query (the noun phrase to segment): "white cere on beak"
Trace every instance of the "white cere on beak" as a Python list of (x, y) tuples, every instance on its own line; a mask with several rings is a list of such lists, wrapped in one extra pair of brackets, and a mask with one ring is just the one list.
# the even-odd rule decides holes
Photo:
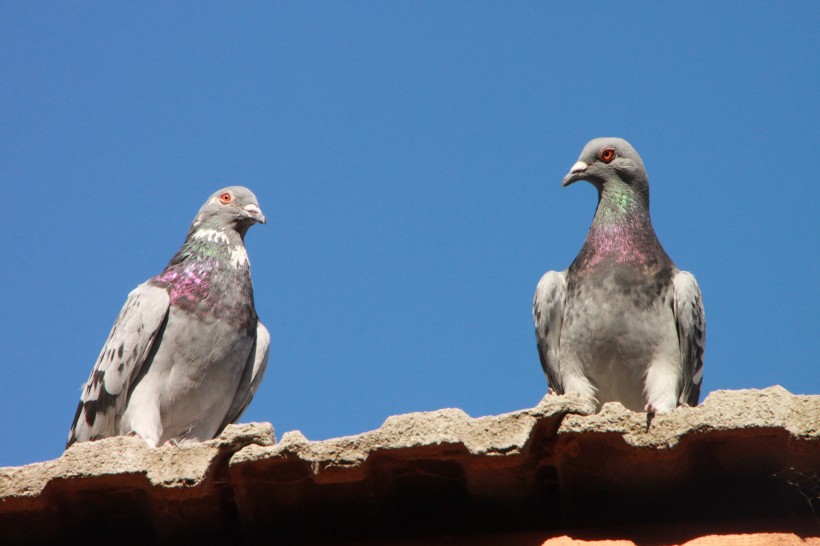
[(588, 168), (588, 164), (582, 161), (579, 161), (574, 164), (570, 170), (570, 174), (576, 174), (582, 172), (583, 172)]
[(257, 222), (264, 224), (266, 223), (266, 219), (260, 208), (254, 204), (249, 204), (244, 207), (244, 209), (251, 217), (255, 218)]

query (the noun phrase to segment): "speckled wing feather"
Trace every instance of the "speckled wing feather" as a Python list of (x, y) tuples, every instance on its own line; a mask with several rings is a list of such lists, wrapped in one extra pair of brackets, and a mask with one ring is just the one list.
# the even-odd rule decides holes
[(533, 317), (535, 325), (535, 333), (540, 360), (550, 386), (557, 394), (563, 394), (564, 390), (560, 380), (561, 376), (559, 362), (559, 344), (562, 326), (564, 304), (566, 295), (566, 272), (548, 271), (541, 279), (537, 286), (533, 303)]
[(169, 310), (170, 298), (165, 289), (143, 283), (132, 291), (119, 314), (89, 378), (83, 387), (81, 397), (69, 435), (67, 447), (77, 441), (83, 441), (116, 435), (117, 424), (125, 408), (130, 386), (151, 353), (152, 348), (163, 326)]
[(218, 429), (217, 436), (228, 425), (238, 420), (244, 412), (258, 389), (266, 370), (269, 355), (270, 335), (262, 323), (257, 321), (256, 338), (241, 380), (239, 387), (225, 419)]
[(705, 314), (700, 289), (693, 275), (684, 271), (678, 271), (673, 280), (674, 302), (674, 311), (679, 337), (681, 356), (683, 383), (679, 402), (694, 406), (698, 404), (703, 376), (703, 364), (705, 341)]

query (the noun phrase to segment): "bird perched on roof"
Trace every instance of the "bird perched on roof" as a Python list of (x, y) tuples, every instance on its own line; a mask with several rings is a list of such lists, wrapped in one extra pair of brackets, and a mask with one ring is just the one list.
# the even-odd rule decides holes
[(678, 269), (661, 246), (650, 220), (648, 178), (640, 156), (627, 141), (619, 138), (597, 138), (586, 144), (578, 160), (563, 180), (563, 187), (584, 179), (598, 190), (598, 205), (584, 245), (567, 271), (548, 271), (539, 282), (534, 297), (533, 314), (539, 356), (551, 390), (559, 394), (575, 392), (595, 397), (601, 403), (617, 401), (633, 411), (666, 412), (680, 405), (697, 405), (701, 388), (705, 339), (705, 318), (700, 289), (693, 275)]
[(244, 236), (251, 225), (266, 222), (254, 194), (245, 187), (233, 186), (215, 192), (199, 210), (180, 249), (161, 273), (138, 286), (130, 293), (84, 386), (66, 447), (74, 443), (120, 435), (138, 435), (151, 447), (212, 439), (244, 412), (260, 383), (267, 365), (270, 337), (255, 311), (249, 260), (244, 244)]

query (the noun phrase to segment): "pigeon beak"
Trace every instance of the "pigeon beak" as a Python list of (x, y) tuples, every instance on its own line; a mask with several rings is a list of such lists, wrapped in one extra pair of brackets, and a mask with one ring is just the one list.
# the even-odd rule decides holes
[(583, 179), (586, 174), (586, 171), (589, 166), (588, 164), (582, 161), (579, 161), (574, 164), (570, 170), (569, 174), (565, 176), (562, 182), (562, 187), (565, 187), (579, 180)]
[(264, 224), (266, 223), (266, 219), (259, 207), (253, 204), (249, 204), (244, 207), (244, 209), (248, 214), (248, 215), (258, 223)]

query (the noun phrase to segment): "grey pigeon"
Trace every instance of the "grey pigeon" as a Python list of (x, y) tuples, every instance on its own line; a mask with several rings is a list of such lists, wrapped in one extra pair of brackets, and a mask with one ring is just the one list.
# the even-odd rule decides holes
[(245, 187), (233, 186), (219, 190), (209, 197), (196, 216), (181, 248), (161, 273), (138, 286), (130, 293), (84, 386), (66, 447), (74, 443), (120, 435), (138, 435), (151, 447), (212, 439), (244, 412), (260, 383), (267, 365), (270, 337), (255, 311), (249, 260), (244, 244), (244, 236), (251, 225), (266, 222), (254, 194)]
[(550, 387), (557, 394), (576, 392), (595, 397), (601, 403), (617, 401), (633, 411), (666, 412), (680, 405), (697, 406), (702, 382), (705, 339), (705, 318), (700, 289), (692, 273), (678, 270), (659, 242), (650, 220), (648, 177), (640, 157), (627, 141), (617, 138), (598, 138), (589, 142), (563, 181), (563, 187), (584, 179), (598, 189), (598, 206), (583, 247), (568, 269), (562, 272), (549, 271), (542, 277), (535, 292), (533, 312), (539, 356)]

